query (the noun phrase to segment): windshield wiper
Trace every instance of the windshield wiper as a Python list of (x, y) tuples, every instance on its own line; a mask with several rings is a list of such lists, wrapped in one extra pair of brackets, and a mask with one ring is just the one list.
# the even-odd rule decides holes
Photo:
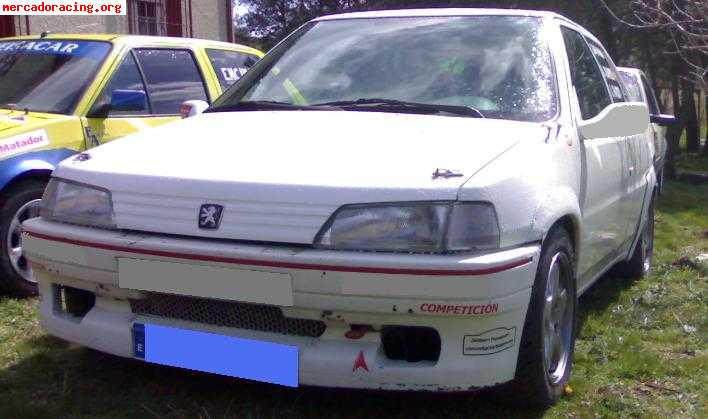
[(311, 106), (331, 106), (343, 108), (352, 108), (364, 110), (386, 110), (390, 111), (419, 113), (462, 116), (481, 118), (486, 117), (478, 110), (469, 106), (445, 105), (440, 104), (422, 103), (380, 98), (361, 98), (361, 99), (346, 101), (336, 101), (320, 103)]
[(322, 110), (327, 108), (325, 107), (316, 107), (305, 105), (299, 105), (286, 102), (274, 101), (243, 101), (232, 104), (228, 104), (216, 107), (209, 108), (204, 112), (219, 112), (242, 111), (274, 110)]

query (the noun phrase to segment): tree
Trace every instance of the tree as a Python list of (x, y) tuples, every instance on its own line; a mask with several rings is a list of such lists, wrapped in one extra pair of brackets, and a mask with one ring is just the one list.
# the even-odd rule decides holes
[(670, 41), (662, 51), (667, 54), (676, 54), (683, 60), (694, 83), (703, 88), (708, 87), (706, 80), (708, 73), (708, 3), (704, 0), (632, 0), (622, 2), (629, 4), (631, 12), (628, 16), (623, 16), (610, 6), (606, 0), (599, 0), (613, 17), (624, 25), (637, 29), (642, 29), (661, 32), (668, 36)]

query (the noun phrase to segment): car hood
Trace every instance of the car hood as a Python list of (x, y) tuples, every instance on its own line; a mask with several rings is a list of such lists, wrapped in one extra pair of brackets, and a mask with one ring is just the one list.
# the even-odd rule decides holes
[(0, 138), (10, 135), (13, 135), (21, 131), (27, 131), (40, 128), (49, 121), (56, 118), (60, 118), (63, 116), (57, 115), (40, 114), (32, 112), (26, 113), (22, 111), (15, 111), (4, 109), (0, 109)]
[[(350, 203), (432, 200), (454, 200), (461, 185), (477, 171), (523, 139), (546, 139), (549, 129), (539, 124), (483, 119), (369, 112), (329, 111), (275, 111), (254, 112), (209, 113), (130, 136), (91, 150), (87, 160), (70, 159), (61, 165), (54, 175), (103, 187), (112, 191), (117, 225), (121, 228), (200, 236), (281, 242), (310, 243), (321, 226), (338, 206)], [(204, 203), (220, 204), (225, 207), (221, 227), (217, 230), (202, 230), (197, 227), (197, 214)], [(433, 177), (436, 169), (449, 170), (457, 176)]]

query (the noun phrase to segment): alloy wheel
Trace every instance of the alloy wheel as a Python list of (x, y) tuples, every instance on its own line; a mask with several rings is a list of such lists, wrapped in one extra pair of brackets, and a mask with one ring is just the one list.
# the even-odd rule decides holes
[(22, 229), (21, 225), (25, 220), (39, 216), (41, 199), (35, 199), (26, 203), (18, 209), (11, 220), (7, 237), (7, 247), (8, 257), (15, 272), (25, 280), (31, 283), (36, 283), (33, 277), (32, 271), (30, 266), (23, 254), (22, 247)]
[(568, 285), (572, 279), (569, 258), (563, 253), (559, 252), (553, 256), (548, 273), (544, 298), (543, 321), (543, 344), (544, 366), (549, 382), (555, 385), (563, 380), (570, 355), (572, 341), (573, 323), (573, 309), (575, 298), (571, 293), (572, 288)]

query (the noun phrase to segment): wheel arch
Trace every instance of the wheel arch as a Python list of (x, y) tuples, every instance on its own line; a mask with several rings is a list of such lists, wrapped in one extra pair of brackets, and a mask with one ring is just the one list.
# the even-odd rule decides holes
[(39, 179), (48, 179), (55, 168), (61, 161), (77, 153), (77, 151), (69, 149), (54, 149), (24, 154), (7, 159), (0, 162), (0, 196), (4, 196), (8, 190), (18, 183), (30, 178)]
[(545, 200), (539, 204), (535, 212), (531, 227), (533, 234), (543, 243), (553, 228), (560, 227), (565, 228), (570, 237), (577, 260), (580, 247), (581, 233), (581, 215), (579, 201), (575, 192), (568, 188), (564, 187), (555, 189), (547, 194)]

